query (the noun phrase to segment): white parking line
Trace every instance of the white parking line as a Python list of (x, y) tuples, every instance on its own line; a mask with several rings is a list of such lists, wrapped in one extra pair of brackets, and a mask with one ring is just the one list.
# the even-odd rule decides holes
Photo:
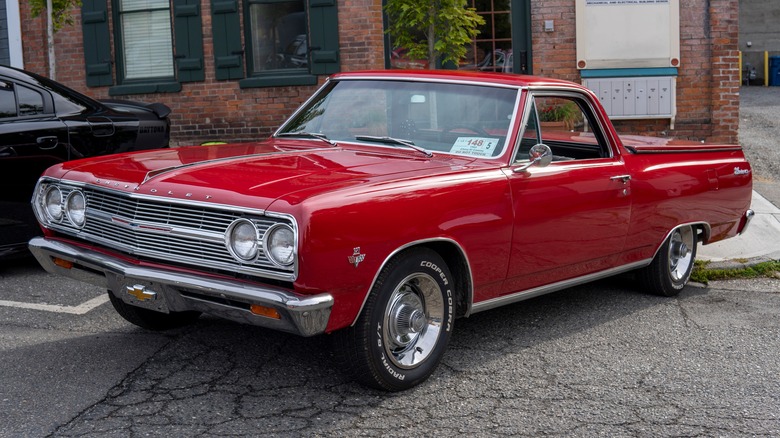
[(97, 307), (109, 301), (108, 294), (103, 294), (76, 306), (68, 306), (45, 304), (41, 304), (10, 301), (0, 300), (0, 306), (45, 311), (50, 312), (71, 314), (78, 315), (83, 315)]

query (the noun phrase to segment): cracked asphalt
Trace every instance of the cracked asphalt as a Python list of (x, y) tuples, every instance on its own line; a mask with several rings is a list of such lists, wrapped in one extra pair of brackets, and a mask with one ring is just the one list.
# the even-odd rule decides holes
[[(363, 388), (337, 369), (328, 336), (305, 338), (208, 318), (186, 328), (162, 334), (144, 331), (122, 321), (107, 303), (84, 315), (43, 315), (33, 310), (0, 308), (0, 327), (5, 334), (46, 332), (45, 340), (2, 336), (0, 366), (0, 436), (112, 437), (163, 436), (435, 436), (450, 435), (511, 436), (780, 436), (780, 279), (715, 282), (706, 287), (689, 287), (675, 299), (651, 296), (635, 291), (631, 276), (622, 276), (458, 320), (449, 349), (439, 370), (422, 386), (396, 395)], [(57, 279), (25, 263), (0, 271), (0, 285), (20, 287), (29, 282), (45, 286)]]

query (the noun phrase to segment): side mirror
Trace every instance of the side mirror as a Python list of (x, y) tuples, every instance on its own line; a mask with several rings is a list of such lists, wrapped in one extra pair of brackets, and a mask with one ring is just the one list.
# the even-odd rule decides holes
[(544, 144), (537, 144), (530, 149), (529, 154), (530, 162), (519, 167), (513, 169), (513, 172), (518, 173), (524, 172), (529, 168), (533, 166), (537, 166), (542, 168), (548, 166), (552, 161), (553, 155), (550, 147)]

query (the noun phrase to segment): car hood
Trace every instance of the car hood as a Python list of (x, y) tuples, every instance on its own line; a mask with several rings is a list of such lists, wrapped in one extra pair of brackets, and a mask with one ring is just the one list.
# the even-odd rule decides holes
[(66, 162), (49, 169), (46, 175), (131, 193), (260, 209), (266, 209), (274, 200), (288, 196), (288, 201), (293, 204), (320, 193), (391, 179), (437, 174), (463, 168), (475, 159), (449, 156), (428, 158), (418, 152), (385, 148), (373, 150), (350, 149), (328, 146), (313, 148), (311, 141), (269, 141), (260, 143), (188, 147), (109, 156)]

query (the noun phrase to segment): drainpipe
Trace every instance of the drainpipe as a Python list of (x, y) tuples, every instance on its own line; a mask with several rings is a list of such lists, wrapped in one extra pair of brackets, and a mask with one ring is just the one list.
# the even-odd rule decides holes
[(49, 78), (56, 81), (56, 74), (54, 42), (53, 9), (53, 0), (47, 0), (47, 40), (48, 54), (49, 74)]

